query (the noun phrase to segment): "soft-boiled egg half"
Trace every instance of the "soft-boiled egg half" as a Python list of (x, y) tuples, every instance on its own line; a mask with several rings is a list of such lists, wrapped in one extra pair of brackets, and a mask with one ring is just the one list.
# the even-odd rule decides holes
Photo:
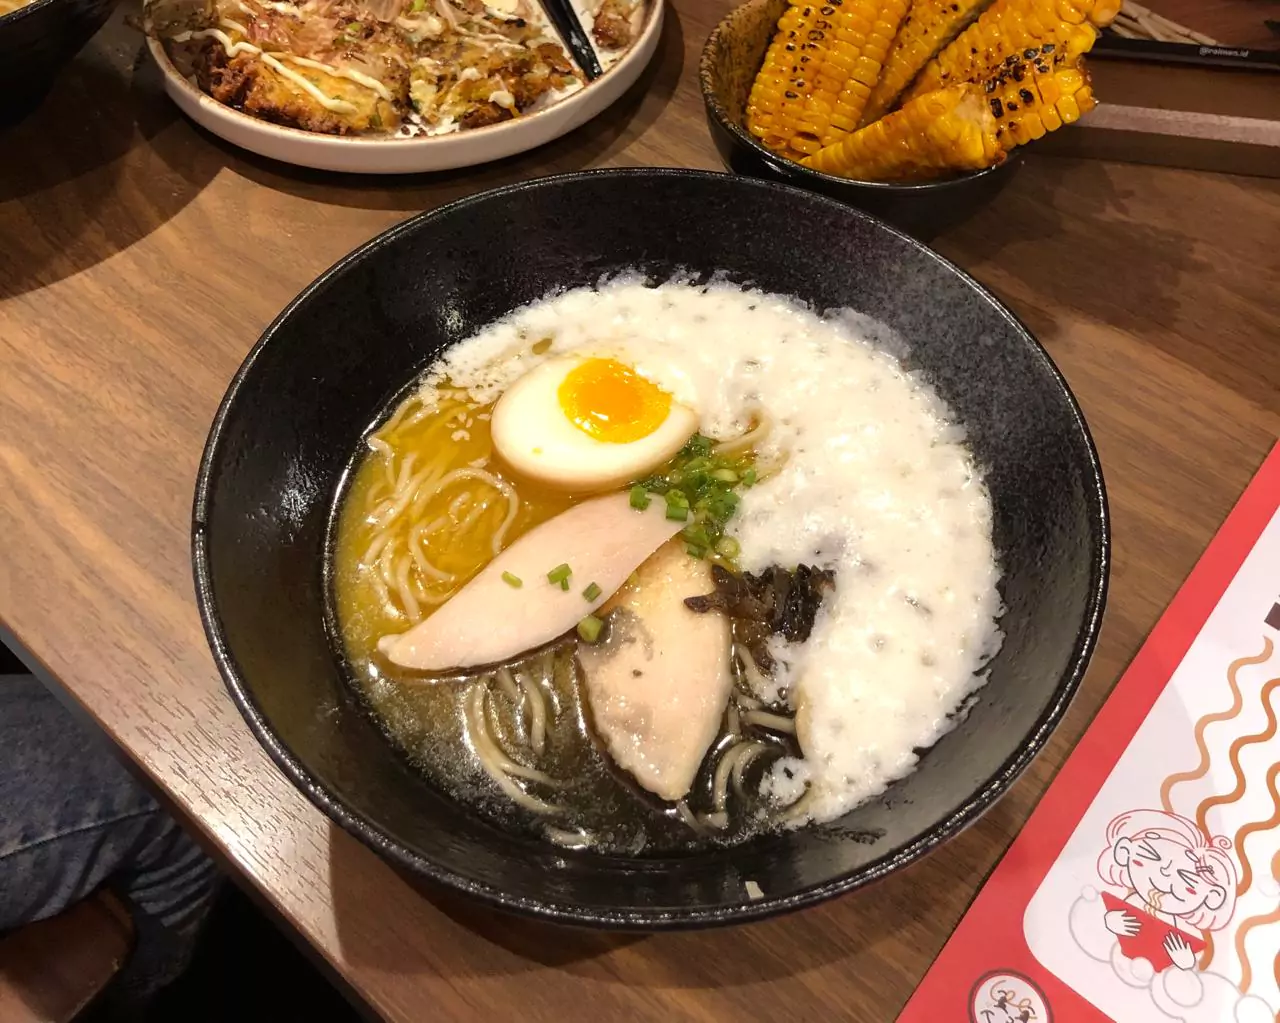
[(544, 362), (514, 382), (501, 397), (492, 413), (492, 439), (498, 455), (513, 469), (526, 476), (560, 488), (582, 491), (597, 491), (640, 478), (670, 459), (699, 428), (698, 412), (628, 364), (611, 357), (565, 355)]

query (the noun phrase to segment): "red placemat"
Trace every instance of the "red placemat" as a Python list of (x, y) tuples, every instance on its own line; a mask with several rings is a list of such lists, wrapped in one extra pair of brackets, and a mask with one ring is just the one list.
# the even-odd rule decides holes
[(1280, 510), (1280, 449), (1276, 446), (1192, 572), (900, 1015), (898, 1023), (1097, 1023), (1280, 1023)]

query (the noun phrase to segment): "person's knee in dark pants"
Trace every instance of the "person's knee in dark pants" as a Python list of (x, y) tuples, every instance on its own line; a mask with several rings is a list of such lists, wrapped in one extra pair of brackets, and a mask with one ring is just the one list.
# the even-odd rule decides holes
[(112, 755), (107, 739), (79, 722), (32, 676), (0, 676), (0, 931), (56, 915), (105, 886), (120, 896), (133, 916), (136, 938), (133, 954), (112, 987), (112, 997), (123, 1006), (141, 1005), (184, 970), (218, 885), (218, 872), (199, 847)]

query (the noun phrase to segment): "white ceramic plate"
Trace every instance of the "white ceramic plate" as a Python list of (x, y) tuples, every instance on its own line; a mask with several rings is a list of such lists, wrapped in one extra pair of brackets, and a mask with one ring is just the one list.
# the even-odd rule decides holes
[(270, 124), (217, 102), (182, 76), (156, 38), (148, 39), (149, 51), (163, 73), (166, 91), (182, 111), (203, 127), (231, 143), (263, 156), (305, 167), (342, 172), (380, 174), (414, 173), (458, 168), (496, 160), (537, 147), (580, 126), (615, 102), (634, 82), (654, 55), (663, 23), (663, 0), (648, 0), (645, 23), (631, 48), (595, 81), (557, 103), (534, 113), (486, 127), (436, 136), (412, 138), (376, 138), (331, 136)]

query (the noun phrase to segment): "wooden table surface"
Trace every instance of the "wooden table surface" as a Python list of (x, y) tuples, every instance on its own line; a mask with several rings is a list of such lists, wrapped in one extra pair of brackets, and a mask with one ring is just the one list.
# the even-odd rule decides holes
[(1143, 6), (1179, 24), (1203, 33), (1225, 45), (1254, 47), (1268, 49), (1280, 49), (1280, 37), (1271, 32), (1264, 23), (1268, 19), (1280, 18), (1280, 0), (1144, 0)]
[(1047, 750), (1014, 789), (978, 823), (927, 859), (864, 892), (785, 918), (735, 930), (642, 937), (570, 932), (494, 916), (439, 894), (422, 895), (313, 809), (267, 761), (223, 690), (198, 622), (190, 570), (188, 526), (194, 476), (208, 425), (227, 382), (262, 329), (309, 280), (357, 244), (414, 212), (494, 184), (554, 171), (600, 165), (716, 166), (694, 80), (699, 46), (728, 0), (676, 0), (653, 68), (614, 110), (554, 145), (492, 167), (414, 180), (346, 180), (280, 168), (238, 153), (185, 123), (159, 94), (157, 76), (118, 17), (94, 42), (37, 117), (3, 139), (0, 188), (0, 623), (116, 741), (217, 849), (388, 1020), (619, 1020), (836, 1018), (885, 1023), (905, 1001), (972, 897), (1280, 432), (1280, 182), (1092, 162), (1032, 158), (999, 201), (937, 246), (1001, 295), (1043, 340), (1080, 398), (1099, 445), (1114, 516), (1114, 571), (1103, 636), (1081, 694)]

